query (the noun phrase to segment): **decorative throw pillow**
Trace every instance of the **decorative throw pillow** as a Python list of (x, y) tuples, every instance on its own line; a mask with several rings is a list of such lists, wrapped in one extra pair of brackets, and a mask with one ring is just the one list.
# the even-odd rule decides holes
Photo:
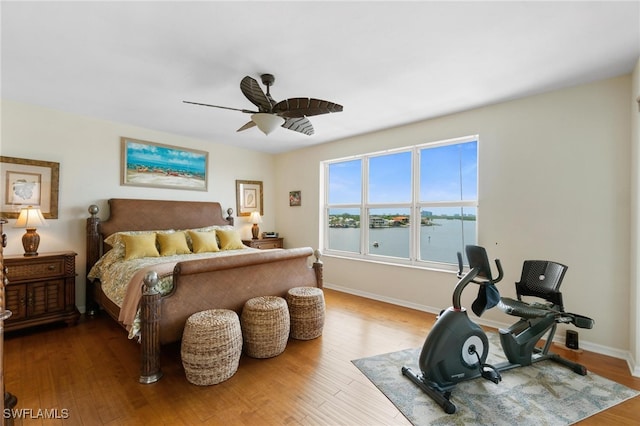
[(217, 240), (215, 231), (203, 232), (192, 231), (188, 231), (188, 235), (189, 235), (192, 242), (193, 253), (216, 252), (220, 251)]
[(176, 232), (172, 229), (167, 230), (162, 230), (140, 231), (123, 231), (112, 234), (105, 239), (104, 242), (114, 248), (120, 246), (124, 248), (124, 243), (123, 236), (130, 235), (154, 234), (157, 233), (171, 233)]
[(175, 232), (173, 233), (158, 233), (157, 238), (160, 248), (160, 256), (166, 256), (180, 254), (188, 254), (192, 251), (188, 248), (186, 237), (184, 232)]
[(220, 250), (227, 250), (242, 249), (246, 247), (242, 242), (239, 232), (235, 230), (223, 230), (217, 229), (216, 233), (220, 241)]
[(143, 233), (145, 234), (133, 235), (121, 235), (125, 246), (125, 255), (124, 259), (128, 260), (146, 257), (158, 257), (159, 253), (156, 247), (156, 233)]

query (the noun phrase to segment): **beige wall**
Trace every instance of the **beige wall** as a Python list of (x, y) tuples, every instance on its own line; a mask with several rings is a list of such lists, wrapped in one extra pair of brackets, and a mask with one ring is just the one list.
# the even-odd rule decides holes
[(631, 358), (630, 363), (634, 375), (640, 377), (640, 268), (640, 223), (640, 60), (639, 58), (632, 76), (632, 86), (630, 103), (632, 136), (631, 163), (631, 208), (630, 212), (631, 226), (630, 236), (631, 240), (630, 255), (630, 333), (630, 342)]
[[(84, 312), (85, 298), (85, 221), (88, 216), (87, 207), (96, 203), (101, 209), (100, 218), (108, 217), (107, 198), (136, 198), (211, 201), (219, 201), (225, 210), (230, 207), (236, 210), (235, 179), (262, 180), (265, 199), (270, 200), (275, 192), (273, 156), (220, 144), (178, 136), (116, 123), (98, 120), (4, 100), (2, 104), (1, 155), (6, 156), (60, 162), (59, 220), (48, 220), (49, 227), (37, 230), (41, 237), (39, 252), (72, 250), (78, 253), (76, 265), (78, 276), (76, 283), (76, 302), (80, 310)], [(145, 188), (120, 185), (120, 140), (121, 136), (188, 148), (209, 151), (208, 192), (168, 189)], [(9, 240), (5, 254), (23, 253), (21, 237), (25, 230), (12, 229), (13, 219), (4, 228)], [(274, 227), (274, 205), (265, 201), (264, 229)], [(242, 218), (236, 218), (236, 227), (242, 231), (244, 237), (250, 237), (250, 225)]]
[[(637, 216), (637, 197), (631, 203), (631, 190), (639, 188), (637, 173), (632, 184), (631, 159), (638, 169), (638, 115), (629, 114), (630, 93), (638, 93), (638, 70), (632, 75), (526, 98), (274, 156), (3, 100), (0, 151), (5, 156), (60, 162), (60, 219), (49, 221), (50, 226), (38, 231), (42, 237), (40, 251), (75, 250), (78, 253), (77, 306), (84, 308), (84, 226), (89, 204), (98, 204), (106, 217), (106, 199), (114, 197), (220, 201), (224, 208), (235, 207), (235, 179), (262, 180), (264, 182), (265, 217), (261, 229), (274, 229), (286, 238), (286, 246), (319, 246), (320, 195), (318, 186), (320, 160), (475, 134), (480, 134), (479, 243), (486, 246), (491, 256), (502, 259), (506, 275), (500, 286), (503, 295), (513, 295), (513, 283), (519, 275), (523, 259), (548, 258), (570, 265), (563, 287), (567, 309), (593, 317), (597, 321), (594, 330), (579, 330), (582, 347), (627, 359), (633, 367), (640, 351), (638, 309), (637, 266), (630, 261), (637, 258), (638, 221), (633, 221), (635, 238), (630, 237), (632, 226), (630, 210)], [(375, 298), (434, 312), (451, 304), (451, 292), (456, 280), (452, 273), (324, 257), (326, 285)], [(120, 186), (120, 136), (210, 151), (208, 192), (152, 189)], [(4, 226), (10, 242), (5, 253), (22, 253), (20, 241), (23, 231)], [(481, 320), (486, 324), (505, 325), (513, 320), (492, 309)], [(302, 190), (302, 207), (288, 207), (288, 191)], [(238, 227), (248, 237), (250, 225), (237, 218)], [(470, 291), (463, 300), (468, 307), (475, 296)], [(636, 257), (630, 258), (630, 248), (636, 250)]]
[[(479, 243), (487, 247), (490, 256), (502, 259), (506, 276), (499, 287), (503, 295), (511, 296), (524, 259), (548, 259), (567, 264), (569, 268), (563, 287), (566, 309), (593, 317), (597, 323), (593, 330), (579, 330), (582, 346), (624, 358), (629, 357), (630, 237), (630, 150), (631, 129), (629, 109), (630, 75), (613, 79), (486, 107), (280, 155), (276, 161), (278, 190), (276, 205), (277, 229), (285, 235), (289, 244), (319, 246), (319, 162), (328, 159), (474, 134), (479, 134)], [(325, 279), (328, 286), (434, 312), (450, 305), (455, 276), (450, 273), (348, 260), (325, 256)], [(481, 318), (485, 324), (504, 325), (514, 320), (493, 309)], [(302, 207), (289, 207), (285, 195), (290, 190), (302, 190)], [(468, 307), (475, 296), (472, 290), (466, 294), (465, 303)]]

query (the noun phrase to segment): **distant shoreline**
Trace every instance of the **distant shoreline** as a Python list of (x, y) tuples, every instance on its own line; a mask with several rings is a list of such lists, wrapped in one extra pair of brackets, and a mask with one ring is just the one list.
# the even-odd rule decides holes
[(195, 175), (184, 175), (176, 174), (176, 175), (153, 171), (141, 171), (129, 169), (127, 171), (127, 183), (146, 185), (154, 185), (199, 188), (205, 188), (205, 178)]

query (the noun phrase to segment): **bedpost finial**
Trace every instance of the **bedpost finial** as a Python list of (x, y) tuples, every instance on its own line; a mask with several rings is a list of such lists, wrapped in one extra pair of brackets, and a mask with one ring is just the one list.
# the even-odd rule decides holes
[(232, 216), (233, 212), (233, 209), (232, 208), (228, 208), (226, 212), (227, 212), (228, 216)]
[(320, 262), (320, 258), (322, 255), (322, 254), (321, 250), (317, 249), (314, 251), (314, 255), (316, 259), (316, 262)]
[(143, 294), (149, 295), (156, 294), (159, 292), (156, 286), (158, 283), (158, 275), (156, 271), (149, 271), (144, 277)]
[(99, 207), (97, 205), (93, 204), (89, 206), (88, 211), (91, 215), (91, 216), (95, 216), (97, 215), (99, 211)]

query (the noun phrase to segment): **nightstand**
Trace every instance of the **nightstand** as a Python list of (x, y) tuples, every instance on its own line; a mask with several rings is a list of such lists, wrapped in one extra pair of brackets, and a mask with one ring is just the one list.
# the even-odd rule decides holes
[(54, 253), (41, 253), (37, 256), (26, 257), (21, 255), (4, 256), (4, 264), (7, 281), (5, 292), (6, 308), (12, 312), (12, 316), (4, 322), (5, 332), (53, 322), (64, 321), (69, 325), (75, 325), (80, 315), (75, 305), (75, 264), (76, 252), (56, 252)]
[(284, 248), (283, 242), (284, 238), (266, 238), (262, 239), (258, 239), (242, 240), (243, 244), (253, 248), (263, 249), (267, 249)]

